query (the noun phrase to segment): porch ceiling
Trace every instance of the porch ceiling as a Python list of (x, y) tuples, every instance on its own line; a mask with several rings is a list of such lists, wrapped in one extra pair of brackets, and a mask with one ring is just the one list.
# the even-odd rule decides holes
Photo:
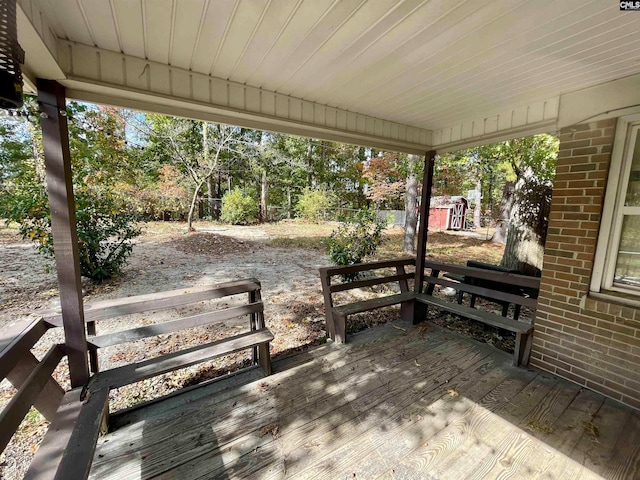
[(447, 0), (118, 0), (19, 0), (19, 33), (27, 54), (26, 76), (56, 77), (78, 98), (164, 111), (179, 108), (250, 126), (320, 136), (345, 134), (355, 142), (374, 140), (409, 152), (476, 139), (554, 129), (561, 94), (640, 73), (640, 13), (619, 11), (618, 2), (563, 0), (470, 0), (456, 3)]

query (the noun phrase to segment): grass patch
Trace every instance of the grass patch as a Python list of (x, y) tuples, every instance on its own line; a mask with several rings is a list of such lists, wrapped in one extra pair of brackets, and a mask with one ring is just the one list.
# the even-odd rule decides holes
[(326, 241), (326, 237), (317, 236), (319, 237), (277, 237), (271, 240), (268, 245), (273, 247), (288, 248), (295, 248), (309, 250), (325, 251), (326, 249), (324, 242)]

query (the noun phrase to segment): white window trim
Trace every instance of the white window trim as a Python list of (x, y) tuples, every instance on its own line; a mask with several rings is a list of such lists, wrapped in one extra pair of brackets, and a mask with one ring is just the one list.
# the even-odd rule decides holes
[[(591, 292), (599, 292), (607, 290), (640, 295), (640, 291), (632, 287), (624, 288), (613, 284), (617, 255), (620, 240), (623, 216), (623, 210), (638, 207), (624, 207), (624, 198), (628, 186), (630, 165), (630, 159), (637, 135), (640, 135), (640, 113), (619, 118), (617, 123), (603, 207), (590, 287)], [(623, 166), (628, 168), (623, 172)]]

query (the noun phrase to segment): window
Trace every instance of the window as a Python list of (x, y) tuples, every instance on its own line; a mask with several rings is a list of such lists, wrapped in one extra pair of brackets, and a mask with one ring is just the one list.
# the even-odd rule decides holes
[(597, 291), (601, 289), (640, 294), (640, 118), (634, 117), (619, 120), (616, 135), (603, 211), (591, 289)]

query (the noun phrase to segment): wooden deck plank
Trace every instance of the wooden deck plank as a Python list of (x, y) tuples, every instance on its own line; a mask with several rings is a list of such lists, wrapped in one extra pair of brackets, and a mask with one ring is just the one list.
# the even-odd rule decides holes
[[(224, 442), (224, 439), (240, 436), (245, 432), (249, 434), (276, 420), (270, 416), (273, 409), (273, 401), (277, 400), (282, 414), (286, 416), (288, 411), (295, 411), (298, 405), (311, 405), (310, 410), (316, 414), (325, 410), (312, 411), (316, 408), (332, 409), (337, 405), (336, 401), (322, 407), (322, 402), (327, 402), (326, 398), (335, 399), (346, 390), (357, 388), (359, 384), (367, 382), (362, 369), (352, 369), (347, 352), (343, 353), (339, 350), (330, 353), (342, 355), (344, 364), (338, 367), (330, 362), (321, 362), (322, 368), (327, 374), (331, 373), (342, 378), (342, 382), (316, 382), (319, 373), (318, 364), (310, 364), (281, 374), (276, 383), (269, 379), (246, 386), (243, 397), (229, 397), (223, 403), (216, 401), (196, 404), (196, 411), (190, 415), (180, 412), (180, 416), (167, 422), (152, 424), (145, 423), (144, 433), (140, 430), (134, 438), (129, 435), (125, 442), (131, 443), (144, 440), (145, 446), (143, 453), (147, 457), (147, 463), (153, 463), (156, 457), (161, 460), (166, 456), (167, 448), (171, 450), (174, 460), (180, 452), (173, 446), (156, 447), (157, 444), (170, 439), (172, 444), (178, 441), (175, 437), (176, 428), (185, 431), (184, 455), (188, 457), (195, 456)], [(409, 364), (417, 354), (433, 356), (446, 349), (443, 337), (435, 335), (425, 340), (430, 347), (428, 352), (407, 344), (405, 357), (398, 356), (399, 347), (391, 348), (394, 357), (398, 357), (396, 364), (402, 361)], [(193, 449), (189, 439), (197, 428), (210, 422), (216, 423), (211, 428), (207, 426), (205, 434), (199, 438), (202, 449)], [(113, 458), (112, 447), (124, 443), (111, 441), (99, 448), (99, 453), (107, 458)], [(368, 363), (369, 350), (353, 348), (348, 350), (357, 361), (362, 354), (363, 365)], [(97, 458), (93, 472), (102, 474), (101, 465), (106, 463)], [(391, 367), (395, 364), (383, 354), (378, 360)], [(258, 387), (265, 385), (266, 394), (261, 394)], [(207, 439), (215, 440), (215, 445), (207, 446)], [(119, 454), (125, 457), (130, 454), (125, 450)], [(252, 415), (256, 411), (267, 412), (260, 415)], [(305, 389), (295, 388), (302, 384), (307, 385)], [(281, 396), (280, 392), (284, 392), (285, 399), (275, 398)], [(251, 415), (250, 421), (245, 420)]]
[[(402, 322), (354, 335), (352, 344), (342, 345), (328, 344), (280, 363), (284, 367), (268, 379), (248, 381), (233, 380), (235, 387), (214, 387), (215, 396), (207, 396), (207, 386), (175, 398), (165, 407), (161, 403), (123, 415), (121, 427), (99, 443), (91, 478), (178, 478), (185, 479), (226, 478), (315, 478), (455, 478), (563, 478), (630, 478), (637, 473), (640, 437), (622, 433), (626, 427), (640, 433), (640, 413), (546, 373), (510, 366), (510, 355), (435, 327), (424, 335)], [(591, 438), (582, 424), (590, 419), (601, 428), (598, 439)]]
[[(406, 359), (396, 366), (391, 364), (388, 372), (378, 372), (371, 369), (367, 372), (357, 371), (356, 377), (368, 376), (369, 378), (360, 378), (359, 385), (352, 388), (344, 389), (342, 396), (338, 395), (326, 404), (326, 397), (321, 403), (291, 411), (285, 411), (274, 417), (280, 428), (279, 437), (274, 440), (271, 436), (257, 438), (256, 432), (250, 432), (246, 439), (233, 446), (229, 453), (226, 446), (215, 451), (227, 459), (218, 464), (228, 464), (228, 458), (239, 459), (231, 469), (234, 475), (244, 478), (254, 475), (256, 471), (265, 467), (274, 469), (274, 462), (279, 464), (290, 449), (299, 448), (308, 454), (308, 448), (303, 445), (316, 444), (326, 445), (330, 442), (335, 448), (335, 442), (352, 435), (354, 430), (359, 428), (358, 423), (349, 421), (356, 416), (351, 402), (363, 398), (368, 402), (367, 409), (371, 409), (393, 397), (397, 392), (390, 390), (389, 383), (393, 377), (398, 377), (396, 370), (403, 371), (417, 368), (416, 363), (432, 364), (435, 373), (442, 374), (441, 366), (436, 359), (443, 352), (434, 347), (419, 357)], [(204, 478), (213, 472), (198, 471), (198, 467), (215, 459), (215, 452), (213, 456), (205, 455), (206, 461), (199, 459), (193, 465), (188, 464), (173, 471), (186, 478)], [(260, 450), (263, 460), (258, 462), (253, 454), (256, 449)], [(289, 467), (285, 461), (283, 467), (275, 467), (276, 471), (288, 471)], [(419, 382), (426, 373), (416, 372), (416, 378)], [(329, 418), (323, 418), (317, 414), (322, 411)], [(454, 364), (448, 367), (453, 371), (458, 371)], [(460, 361), (464, 361), (464, 355), (460, 355)], [(430, 387), (433, 382), (428, 380)]]
[(479, 424), (486, 419), (491, 420), (493, 412), (499, 411), (511, 404), (512, 400), (526, 390), (537, 377), (538, 373), (510, 367), (508, 379), (486, 395), (479, 401), (475, 402), (464, 396), (460, 397), (442, 398), (430, 408), (436, 415), (431, 419), (431, 434), (425, 438), (423, 445), (409, 453), (394, 466), (394, 476), (400, 478), (419, 478), (431, 472), (435, 467), (463, 445), (467, 438), (475, 434)]
[(535, 432), (536, 437), (540, 438), (549, 447), (543, 456), (539, 457), (540, 461), (534, 475), (541, 478), (572, 478), (572, 472), (576, 472), (576, 466), (580, 464), (580, 459), (573, 459), (568, 455), (586, 433), (582, 422), (590, 422), (595, 414), (604, 402), (604, 397), (590, 390), (582, 388), (570, 404), (551, 427), (553, 431), (547, 433), (543, 432)]
[[(159, 433), (153, 432), (153, 428), (165, 429), (171, 435), (175, 428), (180, 426), (182, 421), (166, 422), (166, 416), (171, 416), (173, 411), (178, 413), (174, 417), (188, 417), (200, 411), (209, 411), (213, 409), (228, 410), (233, 403), (255, 409), (259, 406), (255, 394), (256, 384), (242, 386), (236, 390), (230, 390), (215, 396), (203, 395), (206, 390), (200, 389), (179, 399), (172, 401), (169, 406), (159, 405), (154, 406), (155, 415), (147, 415), (141, 409), (118, 420), (119, 426), (144, 420), (146, 429), (156, 438)], [(305, 392), (295, 388), (296, 383), (310, 383), (309, 377), (317, 378), (320, 373), (333, 372), (334, 377), (339, 378), (353, 374), (356, 370), (353, 365), (366, 364), (373, 353), (371, 349), (359, 348), (355, 345), (343, 348), (331, 344), (318, 350), (325, 355), (314, 356), (318, 363), (305, 363), (282, 372), (277, 381), (283, 389), (292, 388), (289, 401), (307, 400), (313, 397), (313, 391), (309, 390)], [(380, 361), (385, 361), (388, 349), (394, 357), (399, 349), (403, 349), (409, 354), (415, 350), (415, 355), (420, 354), (425, 347), (432, 348), (444, 342), (443, 336), (433, 335), (428, 338), (425, 345), (408, 344), (396, 334), (395, 340), (383, 345), (388, 348), (379, 354)], [(265, 378), (258, 382), (270, 388), (275, 381), (275, 376), (274, 380)], [(117, 445), (117, 442), (111, 442), (110, 446)]]
[(304, 444), (288, 451), (289, 464), (286, 470), (303, 478), (336, 478), (337, 473), (353, 469), (350, 465), (361, 458), (386, 448), (385, 434), (391, 434), (396, 431), (403, 430), (410, 421), (418, 417), (423, 403), (434, 396), (439, 396), (469, 368), (482, 362), (486, 357), (485, 352), (479, 350), (469, 349), (459, 348), (460, 358), (448, 357), (427, 367), (423, 364), (410, 367), (414, 371), (431, 371), (423, 378), (410, 371), (406, 378), (396, 375), (386, 388), (387, 392), (382, 402), (372, 406), (370, 399), (358, 398), (350, 404), (356, 416), (354, 420), (364, 430), (347, 438), (339, 437), (337, 441), (326, 437), (315, 440), (322, 445), (331, 445), (331, 454), (311, 462), (305, 451)]
[[(245, 442), (232, 449), (231, 455), (241, 457), (252, 452), (258, 447), (263, 454), (273, 449), (277, 453), (287, 449), (282, 445), (289, 444), (302, 447), (317, 436), (340, 437), (353, 433), (354, 425), (348, 422), (355, 415), (349, 402), (361, 397), (369, 399), (372, 405), (385, 401), (392, 393), (387, 389), (392, 373), (383, 373), (376, 371), (376, 367), (370, 365), (367, 370), (356, 370), (353, 378), (357, 379), (357, 383), (340, 389), (332, 398), (323, 398), (314, 404), (299, 406), (289, 403), (290, 410), (279, 411), (272, 421), (278, 424), (281, 432), (275, 441), (271, 436), (257, 439), (256, 432), (249, 432)], [(410, 358), (398, 354), (403, 363), (385, 361), (392, 370), (396, 367), (401, 370), (405, 370), (420, 362), (434, 361), (441, 348), (436, 347), (418, 357)], [(272, 468), (273, 460), (265, 462), (255, 462), (253, 458), (245, 457), (246, 462), (238, 462), (234, 469), (237, 475), (245, 478), (265, 464)], [(198, 471), (187, 466), (187, 475)], [(226, 448), (217, 451), (228, 457)], [(346, 431), (341, 431), (344, 424), (348, 424)], [(323, 416), (329, 416), (328, 422)], [(202, 476), (208, 476), (205, 471)]]

